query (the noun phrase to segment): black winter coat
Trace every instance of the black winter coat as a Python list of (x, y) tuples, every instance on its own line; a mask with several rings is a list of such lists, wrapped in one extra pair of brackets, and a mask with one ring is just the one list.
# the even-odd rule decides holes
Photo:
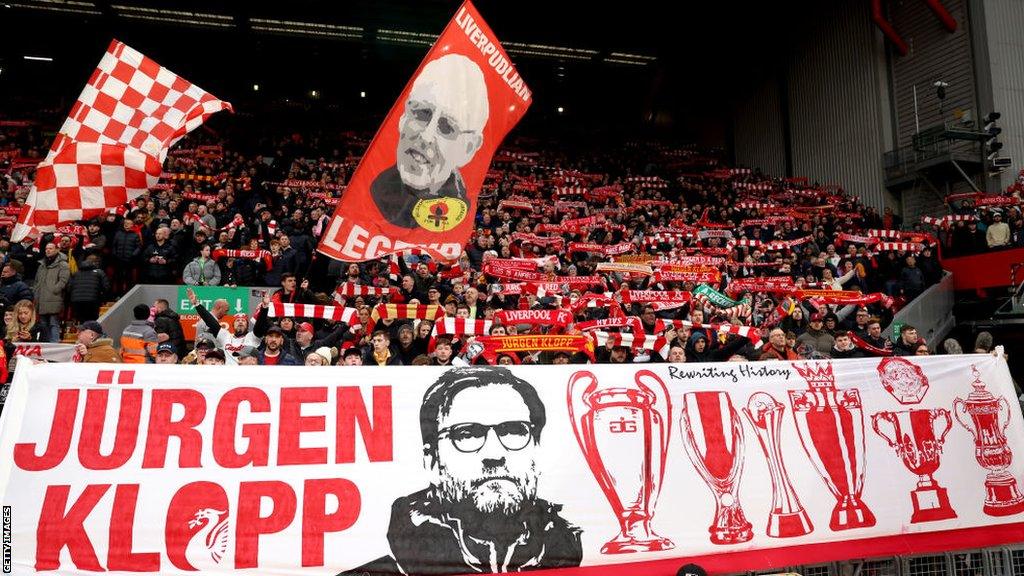
[(154, 319), (154, 330), (158, 333), (165, 333), (169, 337), (167, 342), (175, 346), (179, 357), (183, 357), (185, 353), (185, 340), (179, 314), (169, 308), (157, 314)]
[(34, 300), (34, 294), (31, 288), (22, 278), (20, 274), (16, 274), (9, 278), (0, 279), (0, 294), (8, 306), (12, 306), (21, 300)]
[[(143, 257), (146, 281), (164, 283), (175, 283), (180, 276), (177, 266), (178, 255), (173, 246), (168, 240), (162, 246), (155, 243), (149, 245), (143, 252)], [(163, 257), (166, 261), (165, 263), (155, 263), (148, 261), (155, 256)]]
[(134, 263), (138, 258), (142, 251), (142, 244), (139, 234), (132, 231), (127, 232), (122, 229), (116, 232), (112, 247), (112, 255), (120, 264), (130, 263)]
[(110, 290), (110, 283), (105, 273), (89, 262), (85, 262), (79, 265), (78, 272), (70, 277), (67, 288), (70, 303), (101, 303)]

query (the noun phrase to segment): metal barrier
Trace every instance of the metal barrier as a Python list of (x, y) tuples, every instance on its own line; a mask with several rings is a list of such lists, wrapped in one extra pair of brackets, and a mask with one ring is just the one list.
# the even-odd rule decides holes
[[(936, 284), (930, 287), (899, 311), (893, 318), (893, 323), (900, 322), (914, 326), (917, 330), (920, 337), (924, 338), (933, 352), (941, 341), (954, 327), (956, 322), (952, 313), (954, 302), (954, 288), (953, 275), (948, 272), (944, 272), (943, 278)], [(884, 334), (891, 334), (891, 325), (885, 328)]]
[(878, 558), (866, 560), (859, 559), (830, 563), (806, 565), (740, 573), (730, 576), (758, 576), (788, 572), (796, 573), (802, 576), (1024, 576), (1024, 543), (1011, 546), (899, 557)]
[[(138, 284), (133, 287), (102, 315), (98, 320), (103, 327), (106, 334), (113, 337), (116, 343), (123, 330), (133, 319), (133, 307), (140, 303), (151, 305), (157, 299), (165, 299), (172, 303), (172, 309), (177, 309), (175, 302), (178, 297), (179, 285), (162, 285)], [(253, 310), (260, 301), (262, 297), (253, 293), (276, 289), (269, 287), (247, 287), (248, 294), (247, 310)]]

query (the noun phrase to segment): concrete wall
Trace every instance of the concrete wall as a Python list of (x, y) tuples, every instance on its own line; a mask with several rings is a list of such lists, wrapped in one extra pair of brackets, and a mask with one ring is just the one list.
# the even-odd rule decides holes
[(780, 84), (777, 78), (773, 76), (761, 82), (747, 94), (742, 97), (735, 110), (734, 122), (734, 145), (737, 162), (744, 166), (761, 169), (767, 174), (778, 176), (785, 175), (786, 164), (784, 134), (784, 124), (780, 94)]
[(993, 110), (1001, 112), (1002, 116), (999, 122), (1003, 129), (1000, 139), (1004, 144), (1001, 156), (1013, 158), (1014, 164), (1003, 178), (1003, 185), (1012, 182), (1018, 171), (1024, 168), (1024, 2), (1017, 0), (971, 0), (978, 3), (983, 14), (976, 26), (984, 26), (984, 37), (987, 54), (978, 54), (979, 59), (987, 57), (991, 78), (990, 86), (982, 86), (978, 91), (991, 90), (992, 110), (984, 109), (980, 111), (983, 115)]
[[(123, 329), (133, 320), (133, 307), (141, 303), (152, 305), (156, 299), (166, 299), (172, 304), (171, 308), (177, 310), (174, 301), (178, 298), (178, 285), (152, 285), (140, 284), (135, 286), (109, 309), (98, 320), (104, 328), (105, 333), (114, 339), (116, 347)], [(276, 289), (269, 287), (258, 287), (250, 290), (247, 305), (249, 311), (254, 310), (261, 300), (260, 295), (254, 295), (254, 291), (272, 291)]]
[(783, 69), (738, 96), (734, 111), (734, 134), (737, 163), (763, 169), (769, 174), (784, 175), (785, 159), (784, 129), (788, 128), (791, 144), (790, 164), (794, 176), (807, 176), (820, 182), (841, 184), (852, 194), (860, 196), (866, 204), (881, 208), (892, 201), (885, 189), (882, 162), (883, 153), (892, 147), (893, 134), (885, 44), (869, 18), (869, 3), (858, 0), (840, 0), (818, 4), (812, 25), (801, 27)]

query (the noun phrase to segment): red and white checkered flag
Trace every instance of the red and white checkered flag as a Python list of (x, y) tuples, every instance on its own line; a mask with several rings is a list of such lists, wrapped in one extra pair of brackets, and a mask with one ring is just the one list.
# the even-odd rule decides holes
[(55, 230), (58, 225), (99, 216), (141, 195), (158, 182), (162, 165), (171, 146), (217, 111), (232, 109), (230, 104), (220, 100), (119, 41), (114, 40), (78, 98), (46, 157), (37, 169), (35, 182), (12, 235), (13, 240)]

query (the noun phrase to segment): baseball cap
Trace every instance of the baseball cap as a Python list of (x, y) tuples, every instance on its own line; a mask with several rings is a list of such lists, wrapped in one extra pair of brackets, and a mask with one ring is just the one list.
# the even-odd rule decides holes
[(219, 349), (213, 349), (208, 352), (206, 356), (207, 359), (213, 358), (223, 360), (225, 360), (225, 356), (223, 351)]
[(344, 349), (343, 358), (347, 358), (354, 355), (358, 356), (362, 356), (362, 352), (360, 348), (355, 346)]
[(258, 358), (258, 352), (257, 348), (250, 346), (244, 346), (240, 349), (232, 354), (237, 358)]
[(164, 353), (169, 353), (176, 354), (177, 352), (175, 348), (172, 344), (166, 342), (158, 345), (157, 350), (157, 354)]
[(303, 322), (298, 325), (298, 331), (303, 331), (308, 332), (312, 334), (315, 332), (313, 327), (311, 323), (307, 322)]
[(284, 335), (284, 330), (277, 324), (272, 324), (266, 329), (266, 334), (275, 333), (279, 334)]
[(102, 326), (99, 322), (92, 320), (94, 321), (88, 321), (81, 323), (78, 327), (79, 331), (85, 330), (89, 330), (94, 332), (100, 335), (104, 335), (104, 330)]
[(197, 349), (201, 347), (212, 348), (216, 348), (216, 343), (214, 339), (206, 335), (197, 338), (195, 342), (195, 348)]
[(815, 313), (811, 315), (810, 320), (811, 322), (822, 321), (824, 320), (824, 316), (820, 313)]

